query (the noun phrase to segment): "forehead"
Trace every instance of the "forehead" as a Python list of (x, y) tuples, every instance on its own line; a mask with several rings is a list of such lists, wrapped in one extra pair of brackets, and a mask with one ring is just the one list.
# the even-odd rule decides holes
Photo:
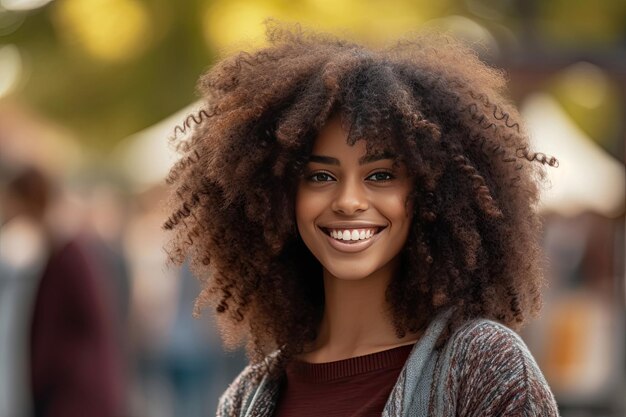
[(346, 148), (355, 148), (363, 152), (360, 154), (365, 154), (365, 145), (363, 141), (358, 141), (354, 147), (350, 147), (347, 143), (347, 133), (342, 127), (340, 118), (339, 116), (335, 116), (328, 120), (321, 130), (319, 132), (314, 142), (312, 150), (314, 154), (322, 154), (330, 152), (334, 153), (347, 150)]
[(338, 115), (330, 118), (319, 132), (313, 144), (312, 154), (347, 158), (351, 156), (357, 158), (365, 156), (380, 156), (385, 155), (391, 157), (397, 153), (392, 151), (389, 145), (385, 143), (381, 144), (376, 144), (365, 139), (356, 141), (353, 146), (348, 143), (348, 134), (342, 125), (341, 119)]

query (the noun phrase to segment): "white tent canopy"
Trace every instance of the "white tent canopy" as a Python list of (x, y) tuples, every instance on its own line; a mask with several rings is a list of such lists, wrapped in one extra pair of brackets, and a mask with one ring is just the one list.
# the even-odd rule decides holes
[(197, 114), (203, 103), (198, 100), (158, 123), (126, 138), (118, 145), (113, 154), (113, 158), (127, 178), (132, 182), (138, 191), (144, 190), (163, 182), (169, 170), (179, 157), (171, 145), (169, 139), (175, 132), (176, 126), (182, 126), (188, 116), (192, 114)]
[(625, 189), (626, 185), (624, 164), (617, 160), (601, 148), (580, 129), (563, 110), (556, 100), (547, 94), (537, 93), (527, 97), (521, 107), (521, 114), (526, 121), (530, 132), (533, 149), (556, 157), (559, 161), (559, 168), (547, 168), (549, 188), (542, 193), (540, 207), (544, 211), (549, 211), (568, 216), (574, 216), (586, 211), (591, 211), (609, 217), (619, 216), (624, 211)]

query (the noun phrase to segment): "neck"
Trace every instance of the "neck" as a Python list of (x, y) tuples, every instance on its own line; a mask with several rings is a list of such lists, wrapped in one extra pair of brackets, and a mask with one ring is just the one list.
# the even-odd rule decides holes
[(339, 279), (331, 275), (328, 271), (324, 270), (325, 311), (320, 326), (318, 337), (314, 344), (313, 348), (306, 356), (306, 360), (312, 362), (326, 362), (369, 354), (414, 342), (418, 336), (414, 334), (408, 334), (402, 338), (398, 338), (391, 320), (391, 313), (385, 297), (386, 290), (395, 269), (392, 265), (367, 277), (356, 280)]

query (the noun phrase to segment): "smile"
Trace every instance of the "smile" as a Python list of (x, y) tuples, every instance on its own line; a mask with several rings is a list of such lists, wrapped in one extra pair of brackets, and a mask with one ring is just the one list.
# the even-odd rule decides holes
[(355, 242), (364, 240), (372, 238), (375, 234), (379, 232), (382, 228), (376, 227), (371, 228), (347, 229), (322, 228), (322, 230), (328, 235), (334, 239), (346, 242)]
[(386, 227), (377, 227), (357, 228), (320, 228), (325, 235), (331, 247), (340, 252), (351, 253), (360, 252), (370, 247), (379, 238), (380, 234)]

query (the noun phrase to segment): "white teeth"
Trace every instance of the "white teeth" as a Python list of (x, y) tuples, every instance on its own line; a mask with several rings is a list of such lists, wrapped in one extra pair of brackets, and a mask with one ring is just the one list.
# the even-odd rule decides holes
[(367, 239), (371, 237), (376, 233), (376, 229), (347, 229), (343, 230), (331, 229), (329, 232), (330, 236), (336, 239), (346, 241), (355, 241)]

